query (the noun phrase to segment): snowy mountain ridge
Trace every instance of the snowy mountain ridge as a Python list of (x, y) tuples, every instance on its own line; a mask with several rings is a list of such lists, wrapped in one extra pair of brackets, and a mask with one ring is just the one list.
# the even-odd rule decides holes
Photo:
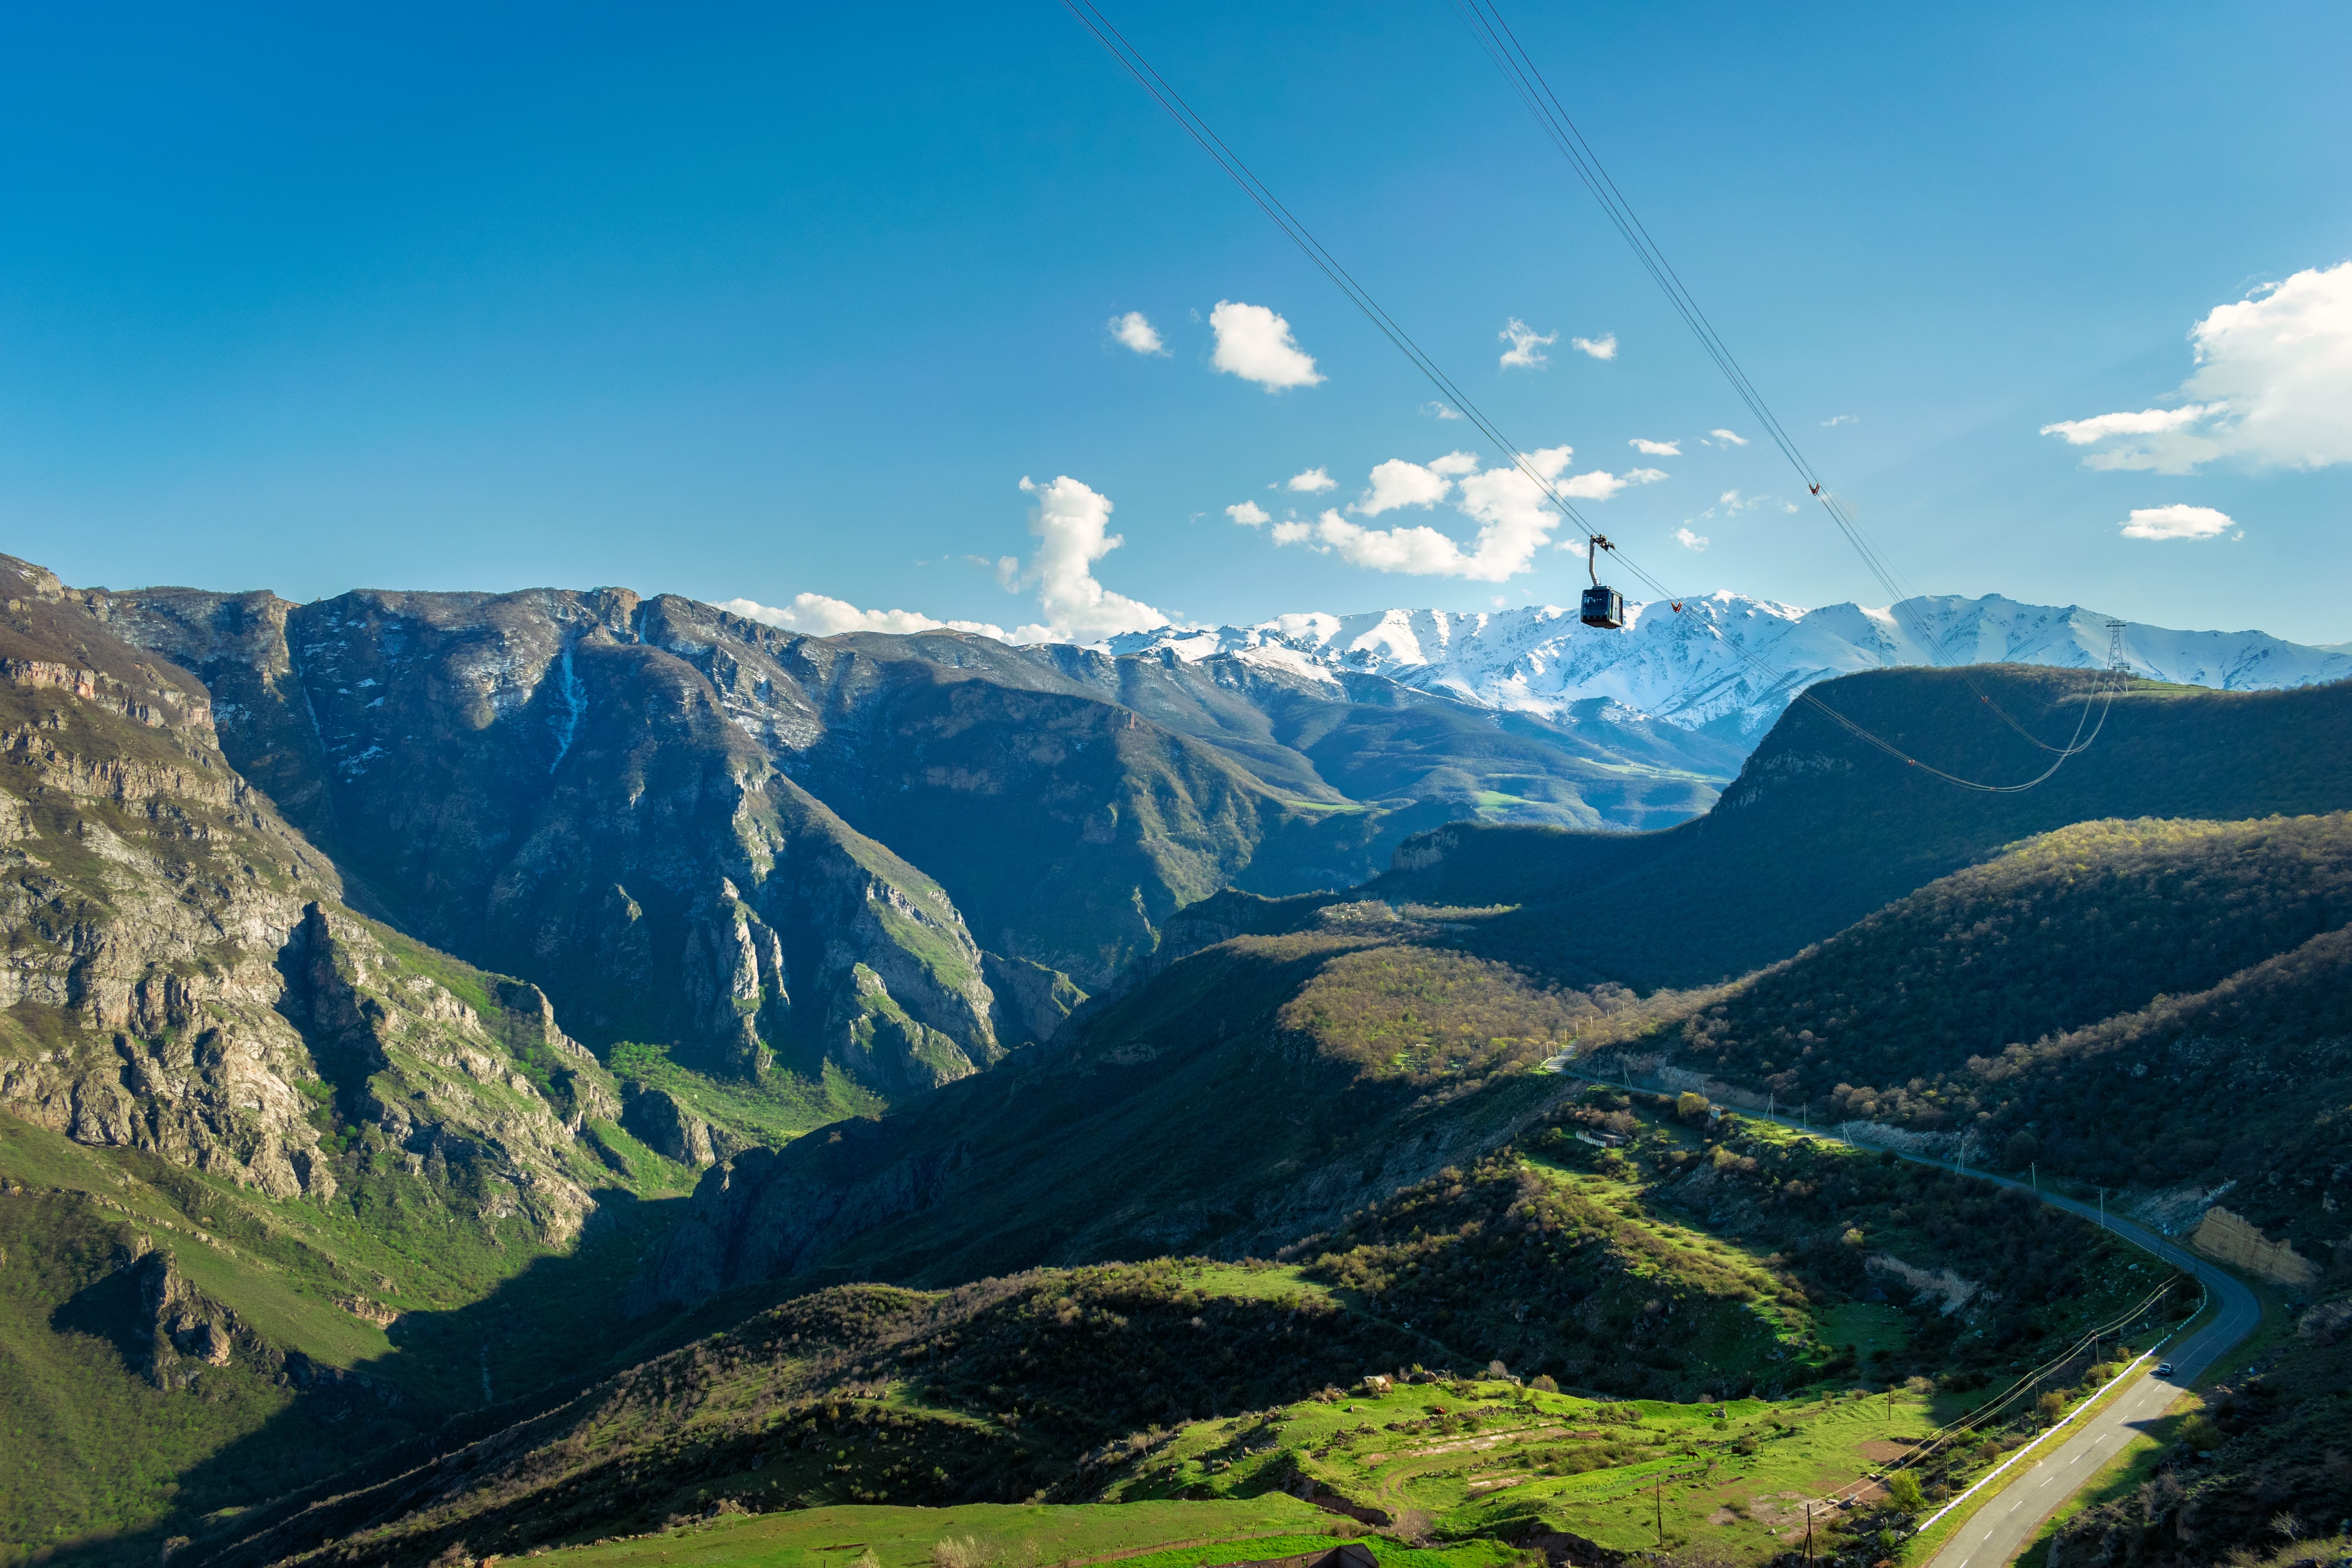
[[(1352, 615), (1290, 614), (1252, 626), (1199, 629), (1170, 627), (1117, 637), (1103, 646), (1116, 655), (1163, 650), (1189, 662), (1223, 655), (1297, 677), (1336, 682), (1340, 671), (1370, 673), (1489, 709), (1561, 718), (1601, 718), (1619, 708), (1729, 740), (1754, 741), (1806, 686), (1853, 671), (1913, 664), (2013, 662), (2071, 668), (2104, 668), (2108, 658), (2110, 616), (2080, 606), (2032, 606), (2002, 597), (1921, 596), (1879, 610), (1847, 603), (1807, 609), (1725, 591), (1680, 603), (1629, 604), (1622, 632), (1584, 627), (1573, 610), (1547, 605), (1477, 614), (1399, 608)], [(2135, 673), (2162, 680), (2234, 690), (2294, 689), (2352, 677), (2352, 647), (2316, 647), (2291, 643), (2259, 631), (2197, 632), (2126, 623), (2123, 656)]]

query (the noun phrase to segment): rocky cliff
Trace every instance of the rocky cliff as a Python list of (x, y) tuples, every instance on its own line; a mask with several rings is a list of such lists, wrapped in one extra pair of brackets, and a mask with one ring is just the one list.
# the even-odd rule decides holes
[(0, 979), (0, 1107), (82, 1143), (140, 1150), (278, 1198), (325, 1199), (391, 1183), (495, 1233), (502, 1222), (536, 1245), (568, 1240), (593, 1205), (590, 1187), (613, 1179), (581, 1134), (619, 1112), (614, 1085), (591, 1054), (562, 1034), (542, 993), (458, 964), (350, 910), (337, 870), (221, 752), (210, 693), (190, 672), (110, 635), (102, 597), (75, 595), (38, 567), (0, 558), (0, 879), (10, 949)]
[(220, 734), (229, 758), (273, 784), (378, 909), (417, 935), (487, 966), (530, 975), (545, 985), (572, 1026), (599, 1046), (625, 1038), (678, 1044), (691, 1066), (751, 1078), (781, 1053), (807, 1071), (827, 1058), (880, 1093), (905, 1093), (968, 1074), (997, 1051), (978, 947), (939, 884), (845, 823), (780, 767), (777, 751), (819, 731), (815, 710), (766, 652), (705, 624), (683, 600), (644, 601), (624, 590), (502, 595), (362, 593), (300, 607), (265, 596), (161, 589), (93, 599), (115, 629), (194, 668), (226, 692)]

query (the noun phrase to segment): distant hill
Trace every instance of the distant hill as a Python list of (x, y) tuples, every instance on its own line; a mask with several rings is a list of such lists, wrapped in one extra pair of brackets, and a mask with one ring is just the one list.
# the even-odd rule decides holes
[[(2225, 820), (2352, 809), (2352, 684), (2274, 692), (2225, 693), (2141, 683), (2118, 697), (2095, 743), (2036, 788), (2011, 795), (1962, 790), (1864, 744), (1809, 703), (1790, 708), (1706, 816), (1655, 834), (1606, 836), (1460, 824), (1410, 841), (1366, 892), (1392, 900), (1517, 908), (1481, 930), (1479, 951), (1578, 984), (1610, 979), (1642, 988), (1711, 984), (1783, 958), (1919, 887), (2032, 834), (2096, 818), (2155, 816)], [(2008, 666), (1971, 673), (1903, 669), (1845, 678), (1816, 689), (1820, 700), (1935, 766), (1993, 784), (2032, 779), (2051, 756), (1991, 716), (1979, 689), (2045, 742), (2064, 742), (2101, 682), (2098, 675)]]

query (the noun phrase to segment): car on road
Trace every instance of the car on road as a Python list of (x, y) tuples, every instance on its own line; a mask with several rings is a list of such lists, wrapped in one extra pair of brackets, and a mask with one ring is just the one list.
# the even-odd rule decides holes
[(2155, 1374), (2158, 1376), (2169, 1376), (2173, 1372), (2173, 1364), (2168, 1361), (2158, 1363), (2155, 1370)]

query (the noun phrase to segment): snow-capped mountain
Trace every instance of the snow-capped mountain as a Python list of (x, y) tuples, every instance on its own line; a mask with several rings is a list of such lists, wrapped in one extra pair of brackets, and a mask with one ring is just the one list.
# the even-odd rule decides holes
[[(1841, 604), (1810, 610), (1721, 591), (1680, 604), (1628, 605), (1628, 626), (1615, 632), (1582, 626), (1574, 610), (1548, 605), (1473, 615), (1403, 608), (1354, 615), (1292, 614), (1254, 626), (1188, 630), (1170, 627), (1113, 638), (1108, 651), (1123, 654), (1165, 649), (1188, 661), (1223, 654), (1312, 678), (1335, 679), (1338, 671), (1369, 672), (1489, 708), (1564, 718), (1576, 704), (1594, 703), (1582, 716), (1601, 716), (1615, 706), (1728, 739), (1754, 740), (1804, 687), (1844, 673), (1892, 666), (2003, 661), (2090, 668), (2107, 664), (2110, 616), (2084, 608), (2026, 605), (2002, 597), (1919, 596), (1882, 610)], [(2352, 650), (2297, 646), (2261, 632), (2189, 632), (2126, 623), (2122, 653), (2134, 672), (2158, 679), (2236, 690), (2302, 687), (2352, 677)]]

